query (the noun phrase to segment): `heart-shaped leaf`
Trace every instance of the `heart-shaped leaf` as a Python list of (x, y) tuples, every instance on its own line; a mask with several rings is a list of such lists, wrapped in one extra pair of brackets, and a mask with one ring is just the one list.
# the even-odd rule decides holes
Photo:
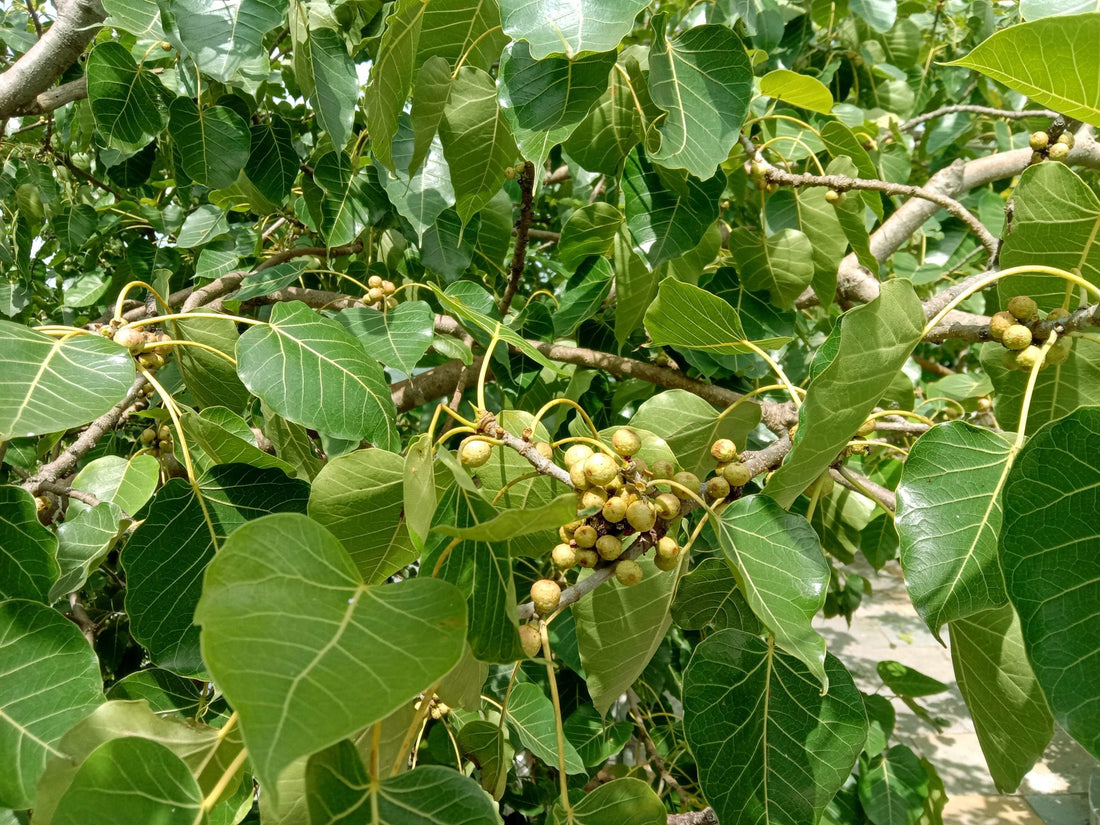
[(624, 36), (630, 32), (637, 14), (644, 10), (648, 4), (643, 0), (570, 0), (564, 3), (553, 0), (501, 0), (500, 9), (504, 32), (516, 40), (526, 40), (530, 45), (532, 55), (538, 59), (554, 54), (564, 54), (569, 58), (584, 52), (603, 52), (615, 49)]
[(57, 558), (58, 542), (57, 536), (39, 522), (35, 499), (25, 490), (16, 486), (0, 485), (0, 598), (22, 598), (48, 602), (52, 586), (58, 578), (60, 570)]
[(233, 110), (220, 105), (201, 109), (189, 98), (177, 97), (170, 106), (169, 133), (176, 144), (184, 172), (192, 179), (212, 189), (230, 186), (248, 161), (251, 140), (249, 130), (243, 119)]
[(430, 347), (433, 336), (434, 315), (429, 305), (422, 301), (408, 301), (384, 312), (367, 307), (354, 307), (343, 311), (336, 317), (363, 345), (365, 350), (386, 366), (399, 369), (407, 375), (412, 375), (417, 363)]
[(118, 42), (109, 41), (98, 44), (89, 54), (86, 67), (89, 103), (96, 126), (109, 147), (133, 150), (145, 145), (164, 128), (165, 120), (160, 101), (164, 89), (151, 70), (137, 64), (127, 48)]

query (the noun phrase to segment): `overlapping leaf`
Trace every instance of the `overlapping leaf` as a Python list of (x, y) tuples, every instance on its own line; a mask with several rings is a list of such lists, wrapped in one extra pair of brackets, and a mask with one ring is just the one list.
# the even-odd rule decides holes
[(58, 578), (60, 570), (57, 558), (58, 538), (38, 521), (36, 500), (25, 490), (16, 486), (0, 485), (0, 598), (19, 598), (47, 602), (52, 587)]
[(86, 68), (89, 101), (96, 126), (109, 147), (124, 149), (128, 147), (141, 148), (164, 128), (165, 120), (160, 101), (163, 88), (150, 69), (138, 65), (125, 47), (118, 42), (109, 41), (98, 44), (89, 54)]
[[(547, 765), (558, 766), (558, 752), (554, 708), (550, 700), (538, 685), (527, 682), (514, 685), (508, 704), (506, 719), (521, 743)], [(572, 743), (566, 739), (564, 753), (566, 772), (570, 774), (582, 774), (586, 772), (584, 764)]]
[(329, 245), (333, 246), (350, 243), (372, 223), (385, 213), (388, 203), (383, 189), (369, 167), (357, 167), (345, 152), (329, 152), (319, 159), (315, 167), (313, 180), (322, 192), (319, 205), (321, 228)]
[(416, 364), (427, 351), (432, 341), (434, 316), (429, 305), (422, 301), (408, 301), (384, 312), (367, 307), (348, 308), (336, 317), (363, 345), (365, 349), (386, 366), (399, 369), (408, 375), (412, 375)]
[(180, 39), (201, 71), (219, 81), (230, 84), (241, 69), (266, 65), (266, 54), (263, 47), (264, 35), (282, 23), (286, 13), (286, 0), (172, 0), (169, 4)]
[(533, 57), (540, 59), (552, 54), (564, 54), (569, 57), (585, 52), (602, 52), (614, 49), (633, 26), (636, 15), (647, 7), (645, 0), (569, 0), (565, 3), (554, 0), (501, 0), (500, 9), (504, 32), (516, 40), (527, 40)]
[[(130, 461), (120, 456), (102, 456), (86, 464), (72, 480), (72, 488), (89, 493), (103, 502), (112, 502), (129, 514), (135, 514), (152, 495), (156, 488), (159, 475), (159, 463), (150, 454), (135, 455)], [(67, 511), (67, 516), (72, 516), (90, 509), (89, 505), (71, 498)]]
[(398, 122), (412, 86), (417, 66), (416, 53), (422, 24), (428, 5), (420, 0), (397, 0), (386, 19), (377, 58), (372, 66), (365, 99), (368, 130), (371, 136), (372, 151), (382, 164), (393, 172), (396, 168), (390, 145), (398, 130)]
[(292, 133), (286, 121), (273, 115), (261, 123), (250, 126), (250, 152), (245, 167), (245, 173), (263, 196), (276, 205), (282, 204), (290, 194), (291, 188), (299, 172), (299, 159), (292, 143)]

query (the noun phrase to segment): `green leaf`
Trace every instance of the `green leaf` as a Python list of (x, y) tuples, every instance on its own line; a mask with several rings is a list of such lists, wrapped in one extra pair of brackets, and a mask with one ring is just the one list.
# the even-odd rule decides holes
[[(831, 464), (881, 397), (920, 339), (925, 319), (922, 306), (909, 281), (897, 280), (884, 283), (878, 297), (868, 304), (850, 310), (843, 315), (829, 338), (836, 340), (827, 363), (811, 379), (805, 401), (800, 409), (798, 437), (790, 454), (765, 487), (765, 492), (785, 507), (789, 507), (800, 493)], [(830, 347), (828, 340), (822, 349)]]
[(749, 291), (767, 292), (772, 303), (784, 309), (792, 309), (797, 298), (811, 283), (814, 276), (813, 250), (808, 237), (799, 230), (785, 229), (766, 238), (744, 228), (737, 228), (730, 233), (728, 245), (743, 286)]
[(569, 156), (587, 170), (617, 176), (622, 168), (623, 162), (643, 136), (642, 123), (635, 105), (630, 79), (617, 69), (609, 73), (608, 88), (565, 142), (564, 147)]
[[(207, 569), (196, 621), (202, 625), (202, 655), (215, 680), (239, 714), (244, 738), (260, 781), (269, 788), (295, 759), (316, 752), (390, 714), (448, 672), (461, 658), (466, 627), (462, 595), (450, 584), (425, 577), (377, 587), (365, 586), (341, 543), (320, 525), (299, 514), (277, 514), (252, 521), (231, 535)], [(271, 662), (279, 662), (277, 673), (271, 670)], [(334, 695), (332, 684), (342, 686)]]
[[(454, 205), (455, 197), (451, 182), (450, 169), (444, 157), (441, 143), (433, 136), (425, 156), (415, 160), (412, 155), (416, 152), (414, 128), (406, 115), (402, 115), (398, 135), (392, 146), (394, 162), (398, 168), (396, 175), (387, 171), (384, 185), (390, 200), (399, 213), (409, 221), (421, 239), (422, 261), (424, 257), (424, 234), (437, 220), (443, 212)], [(405, 172), (406, 167), (412, 167), (415, 161), (417, 171), (410, 179)]]
[(1003, 793), (1013, 793), (1044, 752), (1053, 735), (1053, 720), (1037, 680), (1027, 661), (1019, 618), (1010, 605), (1005, 606), (951, 622), (950, 633), (952, 661), (958, 686), (969, 709), (982, 751), (997, 789)]
[(276, 115), (272, 115), (263, 122), (250, 126), (250, 152), (244, 169), (247, 176), (265, 198), (275, 205), (282, 204), (288, 198), (299, 171), (299, 159), (292, 142), (292, 133), (286, 121)]
[(500, 798), (505, 790), (511, 761), (506, 757), (506, 753), (512, 750), (508, 745), (505, 734), (497, 725), (486, 720), (476, 719), (464, 725), (457, 733), (456, 740), (459, 750), (463, 757), (470, 760), (478, 767), (482, 788), (496, 799)]
[(134, 361), (126, 350), (98, 335), (81, 335), (60, 338), (49, 336), (12, 322), (0, 321), (0, 348), (4, 353), (4, 377), (0, 385), (0, 441), (67, 430), (87, 423), (110, 410), (124, 398), (134, 380)]
[(647, 783), (637, 778), (623, 777), (599, 785), (572, 806), (573, 815), (570, 821), (562, 812), (559, 801), (553, 809), (553, 822), (558, 825), (571, 821), (577, 825), (618, 825), (629, 822), (635, 825), (662, 825), (667, 822), (667, 813), (661, 800)]
[(654, 103), (668, 114), (658, 125), (660, 137), (659, 150), (649, 152), (651, 160), (667, 168), (682, 169), (703, 180), (713, 176), (718, 165), (725, 161), (736, 142), (747, 112), (753, 89), (752, 66), (740, 40), (729, 27), (722, 25), (702, 25), (684, 31), (671, 41), (666, 38), (664, 16), (658, 16), (653, 19), (654, 39), (650, 54), (649, 91)]
[(348, 53), (342, 33), (330, 28), (310, 28), (299, 59), (295, 61), (296, 69), (300, 64), (305, 70), (297, 72), (299, 81), (308, 90), (309, 102), (316, 113), (318, 122), (331, 138), (333, 146), (340, 149), (346, 144), (351, 134), (353, 120), (359, 93), (359, 85), (355, 65)]
[(573, 520), (576, 516), (576, 494), (571, 492), (557, 497), (547, 504), (538, 507), (506, 510), (487, 521), (465, 527), (446, 525), (439, 525), (434, 528), (435, 532), (456, 538), (492, 542), (506, 541), (514, 537), (558, 527), (562, 524)]
[[(869, 154), (851, 128), (839, 120), (834, 120), (825, 124), (820, 131), (820, 139), (834, 161), (840, 165), (826, 171), (833, 174), (845, 174), (866, 179), (878, 179), (880, 175)], [(853, 208), (861, 199), (881, 220), (883, 216), (882, 198), (878, 192), (865, 191), (860, 193), (861, 197), (852, 198), (853, 202), (847, 211), (862, 216), (861, 210)], [(851, 161), (855, 169), (846, 168), (847, 162), (845, 158)]]
[(292, 423), (275, 413), (265, 404), (260, 404), (263, 415), (263, 431), (275, 448), (276, 455), (294, 467), (298, 478), (309, 481), (314, 479), (324, 464), (317, 454), (314, 444), (305, 427)]
[(676, 586), (677, 572), (660, 572), (649, 558), (638, 559), (643, 571), (642, 583), (627, 588), (616, 581), (600, 587), (572, 607), (582, 664), (587, 675), (587, 685), (594, 705), (602, 715), (639, 677), (660, 645), (671, 622), (670, 609)]
[(360, 342), (335, 321), (322, 317), (303, 303), (295, 301), (277, 304), (272, 310), (269, 323), (251, 327), (237, 343), (238, 373), (248, 389), (287, 419), (335, 437), (351, 439), (367, 439), (386, 450), (399, 445), (394, 423), (396, 412), (384, 374), (378, 364), (367, 356)]
[[(120, 456), (103, 456), (86, 464), (72, 480), (72, 488), (92, 494), (102, 502), (112, 502), (131, 515), (136, 513), (154, 493), (159, 477), (159, 463), (151, 456), (143, 453), (128, 460)], [(91, 509), (87, 504), (71, 498), (67, 511), (67, 518)]]
[(724, 630), (710, 635), (696, 648), (683, 677), (684, 732), (698, 766), (701, 788), (722, 824), (766, 822), (776, 825), (802, 825), (816, 821), (848, 776), (865, 741), (867, 725), (861, 697), (844, 666), (831, 654), (825, 661), (830, 690), (822, 695), (819, 681), (801, 662), (775, 649), (765, 641), (737, 630)]
[(108, 15), (106, 24), (138, 36), (139, 39), (163, 40), (164, 34), (160, 20), (160, 11), (158, 5), (148, 3), (143, 0), (107, 0), (101, 4)]
[(760, 624), (737, 586), (736, 579), (727, 563), (719, 559), (709, 558), (702, 561), (688, 574), (681, 577), (672, 607), (672, 619), (682, 628), (692, 630), (704, 630), (708, 625), (717, 630), (734, 629), (758, 635), (762, 632)]
[[(1100, 87), (1085, 80), (1100, 73), (1100, 59), (1094, 47), (1100, 38), (1100, 14), (1093, 12), (1085, 14), (1051, 17), (1011, 26), (992, 35), (964, 57), (949, 64), (971, 68), (1025, 95), (1037, 104), (1050, 107), (1070, 117), (1100, 126)], [(1024, 56), (1043, 55), (1041, 60), (1020, 59)], [(1074, 67), (1074, 71), (1065, 71), (1066, 67)]]
[(518, 150), (506, 118), (499, 108), (495, 83), (487, 71), (464, 65), (451, 85), (451, 91), (441, 119), (439, 132), (444, 154), (450, 169), (453, 189), (456, 194), (456, 210), (464, 227), (492, 198), (505, 182), (505, 169), (516, 162)]
[(591, 2), (563, 4), (548, 0), (501, 0), (500, 9), (504, 32), (515, 40), (529, 41), (532, 55), (538, 60), (552, 54), (563, 54), (571, 58), (583, 52), (605, 52), (615, 49), (619, 43), (632, 29), (636, 15), (647, 7), (645, 0), (595, 0)]
[(369, 822), (373, 825), (418, 825), (430, 823), (461, 823), (465, 825), (495, 825), (499, 820), (495, 805), (472, 780), (450, 768), (436, 765), (420, 766), (411, 771), (377, 781), (371, 780), (355, 747), (350, 741), (344, 740), (310, 758), (307, 766), (305, 791), (311, 825), (331, 825), (349, 822)]
[(607, 261), (602, 258), (588, 258), (575, 274), (570, 286), (562, 296), (559, 306), (553, 315), (554, 337), (563, 337), (574, 333), (580, 324), (592, 317), (597, 313), (609, 295), (612, 282), (612, 271)]
[(0, 762), (7, 767), (0, 774), (0, 805), (16, 810), (35, 807), (35, 786), (44, 769), (47, 757), (66, 731), (104, 701), (98, 659), (78, 627), (59, 612), (45, 605), (23, 600), (0, 601), (0, 658), (11, 664), (0, 671), (0, 693), (4, 698), (3, 712), (0, 716)]
[(296, 469), (290, 464), (259, 449), (254, 442), (254, 437), (246, 438), (229, 428), (234, 425), (243, 425), (243, 432), (253, 436), (246, 422), (224, 407), (210, 407), (197, 414), (187, 411), (182, 417), (185, 433), (194, 444), (198, 445), (213, 463), (219, 465), (234, 463), (248, 464), (258, 468), (277, 468), (292, 477)]
[(589, 255), (606, 256), (611, 250), (613, 241), (619, 231), (623, 221), (623, 214), (615, 207), (603, 201), (587, 205), (573, 212), (563, 226), (561, 236), (558, 242), (558, 253), (563, 266), (573, 270)]
[(593, 767), (601, 765), (616, 753), (620, 752), (630, 739), (634, 731), (634, 723), (628, 719), (607, 724), (591, 704), (582, 704), (564, 721), (563, 728), (566, 738), (573, 743), (586, 766)]
[(859, 800), (869, 820), (876, 825), (914, 825), (923, 812), (925, 801), (929, 793), (929, 778), (920, 760), (908, 746), (898, 744), (861, 766), (858, 782)]
[(1002, 521), (1001, 491), (1009, 472), (1012, 442), (1008, 437), (957, 420), (931, 429), (917, 440), (905, 462), (897, 491), (896, 525), (900, 539), (900, 556), (907, 588), (915, 608), (938, 640), (943, 624), (1003, 605), (1007, 599), (997, 555), (997, 543)]
[[(801, 190), (795, 189), (790, 194), (797, 210), (798, 227), (809, 240), (813, 251), (814, 274), (811, 285), (821, 304), (826, 307), (832, 304), (836, 292), (837, 270), (847, 248), (847, 242), (839, 221), (835, 207), (827, 202), (825, 188), (815, 187)], [(769, 211), (777, 201), (773, 199), (769, 204)]]
[(897, 0), (849, 0), (849, 7), (852, 12), (864, 20), (874, 31), (882, 33), (888, 32), (894, 26), (897, 15)]
[[(307, 265), (305, 261), (288, 261), (265, 269), (251, 272), (242, 279), (240, 289), (233, 295), (233, 299), (244, 302), (254, 298), (270, 294), (283, 288), (297, 281), (302, 275)], [(234, 341), (236, 337), (234, 327)], [(231, 354), (234, 347), (230, 347)]]
[(224, 539), (248, 520), (273, 512), (304, 512), (308, 489), (306, 483), (289, 479), (280, 470), (261, 470), (245, 464), (218, 465), (200, 482), (198, 493), (182, 479), (172, 479), (158, 491), (143, 514), (144, 520), (124, 547), (121, 557), (127, 580), (125, 604), (133, 637), (145, 647), (155, 664), (182, 675), (204, 675), (206, 670), (200, 655), (198, 630), (192, 621), (199, 598), (203, 571)]
[(256, 64), (266, 66), (266, 54), (263, 42), (264, 35), (283, 23), (286, 13), (286, 0), (171, 0), (169, 4), (180, 39), (201, 71), (211, 77), (224, 83), (231, 83), (242, 68), (251, 68)]
[(141, 148), (163, 129), (165, 124), (164, 112), (160, 102), (164, 89), (151, 71), (142, 66), (137, 65), (127, 49), (119, 43), (109, 41), (98, 44), (88, 55), (86, 70), (89, 102), (96, 127), (110, 148)]
[(406, 524), (412, 542), (418, 550), (422, 550), (430, 528), (438, 504), (434, 470), (432, 434), (424, 433), (412, 438), (408, 444), (403, 473), (403, 504), (406, 515)]
[(899, 662), (891, 660), (881, 660), (876, 665), (876, 670), (885, 685), (893, 692), (899, 696), (909, 698), (917, 698), (942, 693), (949, 689), (947, 685)]
[(120, 534), (119, 526), (123, 514), (118, 506), (109, 502), (102, 502), (93, 508), (80, 512), (67, 514), (65, 522), (58, 527), (57, 536), (58, 545), (57, 554), (60, 576), (50, 589), (48, 601), (53, 601), (71, 592), (79, 590), (84, 584), (91, 570), (105, 558)]
[(613, 240), (613, 257), (616, 290), (615, 313), (615, 340), (621, 347), (642, 323), (646, 312), (656, 297), (660, 278), (657, 272), (650, 270), (644, 259), (635, 251), (628, 233), (622, 227)]
[[(728, 438), (743, 449), (749, 432), (760, 422), (760, 406), (753, 404), (742, 404), (730, 412), (725, 410), (721, 414), (708, 403), (697, 396), (684, 390), (668, 390), (645, 400), (630, 421), (631, 426), (652, 432), (662, 437), (676, 456), (677, 462), (681, 467), (703, 477), (716, 465), (710, 453), (710, 446), (719, 438)], [(679, 282), (665, 281), (670, 285)]]
[(323, 192), (320, 204), (320, 218), (325, 239), (330, 246), (349, 244), (386, 211), (388, 204), (383, 190), (377, 180), (372, 178), (368, 167), (356, 168), (348, 154), (341, 152), (328, 152), (316, 162), (313, 180)]
[(365, 350), (386, 366), (399, 369), (407, 375), (412, 375), (415, 367), (432, 344), (434, 315), (429, 305), (422, 301), (408, 301), (384, 312), (367, 307), (356, 307), (343, 310), (336, 317), (363, 345)]
[(805, 109), (823, 114), (829, 114), (833, 105), (833, 99), (828, 87), (816, 78), (785, 69), (777, 69), (767, 73), (761, 80), (760, 85), (761, 94)]
[(404, 476), (404, 460), (396, 454), (375, 448), (355, 451), (329, 461), (318, 474), (310, 490), (308, 511), (311, 518), (328, 529), (343, 544), (360, 575), (367, 584), (377, 584), (415, 560), (417, 554), (412, 544), (404, 521), (402, 488)]
[(398, 122), (413, 83), (417, 67), (416, 54), (422, 23), (429, 4), (418, 0), (397, 0), (386, 20), (376, 58), (372, 65), (364, 102), (373, 153), (385, 167), (394, 172), (397, 168), (391, 150), (391, 144), (398, 131)]
[(58, 538), (38, 521), (36, 501), (30, 493), (19, 487), (5, 485), (0, 487), (0, 598), (22, 598), (49, 603), (49, 594), (60, 573), (58, 558)]
[[(822, 690), (829, 689), (824, 667), (825, 641), (811, 626), (812, 618), (824, 604), (830, 571), (816, 534), (805, 518), (786, 512), (768, 496), (754, 495), (737, 500), (723, 510), (720, 519), (712, 522), (720, 547), (736, 577), (738, 586), (754, 613), (773, 634), (779, 647), (800, 660), (821, 683)], [(784, 565), (775, 565), (775, 558), (784, 558)]]
[(1100, 683), (1095, 658), (1095, 639), (1100, 630), (1100, 559), (1094, 551), (1099, 535), (1094, 517), (1097, 490), (1100, 486), (1100, 470), (1092, 459), (1100, 447), (1100, 407), (1084, 407), (1038, 430), (1022, 449), (1010, 473), (1002, 497), (1005, 519), (1001, 534), (1000, 556), (1009, 598), (1019, 615), (1026, 654), (1057, 723), (1094, 755), (1100, 757)]
[(230, 319), (196, 318), (170, 321), (172, 338), (202, 344), (224, 354), (226, 358), (217, 355), (207, 349), (193, 346), (181, 346), (174, 349), (179, 368), (190, 395), (199, 407), (221, 406), (242, 413), (251, 399), (250, 394), (239, 378), (232, 361), (239, 336), (235, 320)]
[(725, 186), (725, 176), (720, 170), (708, 180), (702, 181), (689, 176), (680, 191), (668, 188), (655, 168), (638, 147), (627, 159), (622, 185), (625, 197), (626, 220), (631, 236), (651, 267), (684, 255), (696, 247), (718, 215), (718, 200)]
[[(558, 766), (558, 755), (555, 714), (552, 703), (539, 686), (528, 682), (514, 684), (508, 701), (506, 718), (509, 725), (523, 745), (545, 764), (554, 767)], [(566, 740), (564, 749), (566, 773), (571, 774), (586, 774), (586, 768), (572, 743)]]
[(500, 105), (510, 111), (519, 129), (535, 132), (548, 132), (564, 128), (570, 132), (580, 123), (607, 88), (609, 73), (614, 65), (616, 56), (614, 51), (585, 55), (571, 59), (558, 56), (536, 59), (532, 56), (529, 43), (517, 40), (506, 47), (501, 60), (498, 78)]
[(203, 204), (187, 216), (178, 232), (175, 245), (183, 250), (203, 245), (213, 240), (229, 233), (229, 227), (225, 212), (221, 209), (211, 204)]

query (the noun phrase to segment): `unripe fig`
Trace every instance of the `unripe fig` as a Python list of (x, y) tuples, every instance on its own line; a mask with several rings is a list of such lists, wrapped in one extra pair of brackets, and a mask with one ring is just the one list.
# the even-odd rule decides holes
[(677, 542), (670, 536), (666, 535), (659, 540), (656, 546), (656, 555), (659, 559), (661, 557), (672, 558), (677, 558), (680, 552), (680, 548)]
[(593, 454), (593, 449), (586, 444), (578, 443), (569, 447), (564, 454), (564, 462), (566, 467), (570, 468), (574, 465), (585, 460)]
[(646, 475), (651, 475), (647, 461), (635, 455), (632, 459), (635, 470), (639, 473)]
[(381, 287), (370, 288), (367, 295), (369, 303), (375, 303), (379, 302), (384, 299), (385, 295)]
[(540, 579), (533, 584), (530, 591), (531, 599), (538, 614), (543, 615), (550, 613), (558, 606), (561, 596), (561, 589), (557, 582), (549, 579)]
[(157, 433), (155, 429), (151, 428), (143, 430), (139, 438), (142, 444), (149, 445), (155, 441), (157, 437)]
[(35, 497), (36, 512), (41, 513), (50, 509), (51, 505), (50, 498), (40, 495)]
[(535, 450), (544, 458), (552, 460), (553, 458), (553, 448), (548, 442), (535, 442)]
[(1007, 309), (1013, 316), (1021, 321), (1028, 321), (1032, 319), (1036, 316), (1038, 310), (1037, 303), (1030, 296), (1014, 296), (1008, 303)]
[(627, 504), (623, 498), (617, 496), (607, 500), (602, 509), (602, 513), (605, 520), (611, 523), (616, 523), (620, 522), (626, 517), (627, 509)]
[(616, 453), (624, 457), (629, 457), (634, 455), (640, 450), (642, 445), (641, 438), (635, 430), (627, 427), (623, 427), (615, 431), (612, 437), (612, 446)]
[(590, 484), (601, 486), (611, 483), (616, 477), (618, 473), (618, 467), (614, 459), (602, 453), (597, 453), (588, 457), (584, 463), (584, 473)]
[(671, 479), (675, 472), (675, 469), (671, 462), (663, 459), (659, 459), (654, 461), (650, 469), (654, 478), (661, 479)]
[(460, 460), (464, 467), (471, 468), (477, 468), (486, 464), (490, 459), (492, 452), (492, 445), (485, 441), (478, 439), (471, 439), (463, 444), (460, 450)]
[(391, 309), (395, 308), (398, 304), (397, 299), (392, 296), (386, 296), (384, 301), (384, 305), (386, 309)]
[(666, 572), (674, 570), (679, 564), (680, 558), (678, 555), (669, 557), (658, 555), (654, 556), (654, 564), (657, 569)]
[(1032, 133), (1029, 139), (1029, 144), (1031, 149), (1036, 152), (1040, 152), (1047, 148), (1049, 144), (1049, 136), (1047, 132), (1042, 130)]
[(566, 570), (573, 567), (576, 563), (577, 559), (577, 551), (569, 545), (564, 543), (555, 546), (552, 552), (552, 560), (555, 566), (562, 570)]
[(1032, 334), (1029, 328), (1018, 324), (1014, 324), (1005, 331), (1002, 338), (1002, 344), (1007, 348), (1011, 350), (1023, 350), (1032, 343)]
[(736, 462), (728, 465), (723, 472), (723, 476), (731, 487), (742, 487), (749, 483), (752, 477), (751, 471), (742, 463)]
[(843, 205), (846, 199), (846, 193), (830, 189), (826, 192), (825, 197), (827, 203), (836, 206)]
[(640, 532), (645, 532), (652, 529), (656, 520), (656, 515), (652, 505), (646, 500), (639, 500), (630, 505), (627, 510), (626, 518), (631, 527)]
[[(672, 480), (683, 487), (697, 494), (700, 486), (700, 480), (695, 474), (687, 471), (682, 471), (674, 475)], [(676, 496), (682, 500), (688, 500), (693, 499), (691, 495), (683, 490), (677, 488), (672, 491)]]
[(874, 418), (869, 418), (862, 423), (857, 430), (857, 435), (861, 437), (867, 437), (875, 432), (876, 422)]
[(996, 313), (991, 317), (990, 326), (990, 334), (993, 339), (998, 341), (1002, 340), (1004, 332), (1016, 323), (1014, 317), (1008, 311), (1001, 311)]
[(381, 289), (383, 285), (383, 279), (378, 275), (371, 275), (367, 281), (368, 287), (372, 289), (377, 288)]
[(596, 543), (595, 548), (599, 556), (608, 561), (613, 561), (619, 557), (623, 552), (622, 541), (618, 537), (610, 535), (604, 535), (599, 538)]
[(142, 353), (137, 356), (138, 363), (144, 368), (148, 370), (154, 371), (163, 367), (166, 361), (164, 357), (151, 351)]
[(1058, 307), (1051, 310), (1047, 315), (1047, 320), (1055, 320), (1070, 317), (1071, 313), (1066, 308)]
[(596, 486), (585, 491), (581, 495), (581, 508), (587, 510), (597, 508), (602, 508), (607, 501), (607, 492), (602, 488)]
[(584, 471), (584, 461), (579, 461), (569, 466), (569, 473), (571, 482), (577, 491), (582, 491), (587, 489), (590, 485), (587, 477)]
[(119, 345), (127, 348), (134, 354), (140, 353), (146, 342), (145, 336), (140, 330), (130, 327), (123, 327), (115, 331), (113, 339)]
[(729, 495), (731, 487), (724, 477), (716, 475), (708, 479), (706, 483), (706, 495), (715, 500), (722, 499)]
[(596, 566), (599, 560), (597, 553), (591, 549), (579, 549), (577, 552), (577, 563), (579, 567), (590, 569)]
[(1069, 132), (1064, 132), (1058, 137), (1057, 144), (1065, 145), (1069, 149), (1074, 148), (1075, 142), (1075, 138), (1073, 134)]
[(514, 180), (516, 177), (516, 172), (514, 167), (508, 167), (504, 170), (504, 174), (507, 180)]
[(977, 400), (976, 405), (979, 412), (986, 412), (992, 409), (992, 399), (988, 396), (982, 396)]
[(559, 537), (562, 542), (569, 542), (573, 540), (574, 531), (563, 525), (558, 529)]
[(1045, 363), (1048, 365), (1053, 365), (1057, 366), (1066, 362), (1072, 353), (1073, 339), (1067, 336), (1058, 339), (1052, 347), (1048, 350)]
[(829, 496), (833, 491), (835, 487), (835, 482), (828, 470), (826, 470), (817, 479), (808, 492), (812, 494), (814, 488), (816, 486), (819, 498), (824, 498)]
[(737, 456), (737, 448), (733, 441), (729, 439), (722, 438), (717, 440), (712, 444), (710, 452), (717, 462), (726, 463), (734, 460)]
[(1040, 360), (1042, 350), (1035, 345), (1030, 345), (1017, 352), (1015, 362), (1018, 368), (1026, 370), (1031, 370)]
[(172, 429), (167, 425), (161, 425), (157, 432), (158, 439), (162, 441), (169, 441), (172, 437)]
[(586, 524), (578, 528), (574, 533), (574, 540), (578, 547), (587, 549), (593, 547), (596, 543), (598, 535), (594, 527)]
[(681, 501), (677, 496), (672, 493), (662, 493), (656, 499), (655, 503), (658, 516), (663, 519), (668, 520), (675, 518), (680, 513)]
[(615, 570), (615, 578), (624, 586), (633, 586), (641, 582), (643, 575), (643, 571), (640, 565), (636, 562), (632, 560), (623, 560), (616, 563)]
[(1063, 143), (1057, 143), (1049, 148), (1047, 155), (1049, 159), (1056, 161), (1061, 161), (1068, 157), (1070, 147)]
[(397, 289), (395, 284), (391, 281), (387, 280), (383, 280), (381, 286), (384, 293), (388, 296), (395, 294)]
[(541, 651), (541, 635), (538, 629), (532, 624), (524, 624), (519, 627), (519, 633), (522, 649), (528, 658), (535, 657)]

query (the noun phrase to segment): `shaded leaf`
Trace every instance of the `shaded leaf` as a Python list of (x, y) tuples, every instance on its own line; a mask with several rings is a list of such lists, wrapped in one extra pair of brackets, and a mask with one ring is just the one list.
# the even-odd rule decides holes
[(108, 147), (123, 149), (130, 147), (141, 148), (162, 130), (165, 124), (164, 112), (160, 104), (163, 87), (150, 70), (138, 65), (125, 47), (119, 43), (109, 41), (98, 44), (88, 55), (86, 70), (88, 81), (88, 98), (97, 129), (105, 139)]
[(5, 485), (0, 487), (0, 597), (29, 599), (48, 603), (50, 592), (60, 573), (58, 558), (58, 538), (38, 521), (36, 499), (28, 492), (20, 487)]
[[(558, 766), (556, 725), (553, 705), (550, 700), (537, 685), (527, 682), (514, 685), (509, 698), (506, 718), (510, 728), (515, 732), (520, 743), (547, 765)], [(582, 774), (587, 773), (584, 764), (572, 743), (566, 740), (564, 750), (566, 771), (570, 774)]]

